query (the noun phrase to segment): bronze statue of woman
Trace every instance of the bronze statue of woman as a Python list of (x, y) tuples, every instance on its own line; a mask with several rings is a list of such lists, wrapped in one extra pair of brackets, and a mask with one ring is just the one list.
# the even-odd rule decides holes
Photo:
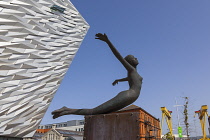
[(138, 60), (133, 55), (129, 55), (124, 58), (121, 55), (117, 50), (112, 44), (108, 38), (106, 34), (97, 33), (95, 38), (103, 41), (107, 43), (113, 53), (119, 61), (120, 61), (127, 71), (127, 77), (125, 78), (115, 80), (112, 84), (115, 85), (119, 82), (126, 81), (128, 81), (129, 85), (129, 90), (123, 91), (118, 94), (118, 95), (104, 103), (94, 108), (90, 109), (73, 109), (65, 107), (63, 107), (60, 109), (53, 111), (52, 114), (54, 119), (64, 115), (68, 115), (72, 114), (77, 115), (89, 115), (104, 114), (113, 112), (121, 109), (131, 104), (135, 101), (136, 101), (140, 94), (142, 83), (143, 78), (139, 75), (136, 69), (136, 68), (138, 64)]

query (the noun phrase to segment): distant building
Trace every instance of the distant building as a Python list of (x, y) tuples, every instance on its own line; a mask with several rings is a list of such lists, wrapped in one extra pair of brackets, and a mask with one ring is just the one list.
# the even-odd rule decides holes
[(41, 140), (83, 140), (83, 132), (73, 131), (60, 129), (56, 129), (56, 128), (54, 125), (52, 129), (51, 129), (41, 137)]
[(52, 125), (52, 128), (48, 130), (48, 131), (44, 133), (40, 133), (37, 131), (32, 138), (25, 138), (22, 140), (83, 140), (83, 132), (76, 131), (66, 130), (60, 128), (56, 128), (56, 125)]
[(160, 123), (159, 119), (158, 119), (152, 115), (142, 108), (134, 105), (132, 105), (128, 106), (128, 107), (121, 110), (115, 113), (119, 113), (134, 112), (138, 112), (139, 114), (139, 118), (138, 122), (139, 120), (140, 136), (140, 140), (148, 140), (146, 139), (153, 140), (159, 139), (161, 138), (160, 133)]
[(56, 129), (57, 128), (64, 130), (68, 130), (75, 131), (83, 132), (84, 130), (84, 120), (72, 120), (70, 121), (64, 122), (52, 124), (43, 125), (39, 125), (39, 126), (36, 132), (39, 133), (44, 133), (48, 132), (51, 128), (53, 128), (54, 125)]
[(25, 138), (22, 140), (43, 140), (41, 138), (43, 137), (44, 133), (35, 133), (33, 137), (31, 138)]
[(84, 120), (72, 120), (70, 121), (58, 123), (53, 124), (39, 125), (38, 130), (37, 128), (36, 132), (33, 137), (29, 138), (25, 138), (22, 140), (83, 140), (84, 122)]

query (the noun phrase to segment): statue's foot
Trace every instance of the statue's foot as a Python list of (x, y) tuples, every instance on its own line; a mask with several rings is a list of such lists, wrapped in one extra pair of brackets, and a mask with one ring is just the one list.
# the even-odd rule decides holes
[(64, 106), (64, 107), (61, 108), (52, 112), (51, 114), (53, 115), (53, 119), (57, 118), (66, 114), (63, 112), (65, 112), (69, 110), (68, 108)]

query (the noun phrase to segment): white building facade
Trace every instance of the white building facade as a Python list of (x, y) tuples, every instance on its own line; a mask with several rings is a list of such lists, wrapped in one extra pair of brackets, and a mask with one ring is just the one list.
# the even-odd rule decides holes
[(34, 133), (41, 121), (49, 105), (73, 59), (81, 43), (89, 28), (87, 23), (69, 0), (0, 0), (0, 84), (0, 135), (16, 137), (32, 137)]
[(86, 121), (82, 120), (72, 120), (70, 121), (64, 122), (51, 124), (41, 125), (38, 126), (38, 129), (49, 129), (53, 128), (53, 126), (57, 129), (67, 130), (76, 131), (83, 132), (84, 130), (84, 122)]

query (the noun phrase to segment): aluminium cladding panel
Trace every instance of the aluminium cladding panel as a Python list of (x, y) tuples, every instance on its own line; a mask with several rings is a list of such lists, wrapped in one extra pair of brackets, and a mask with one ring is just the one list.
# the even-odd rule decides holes
[[(89, 26), (69, 0), (0, 0), (0, 84), (0, 135), (16, 137), (31, 137), (40, 123), (52, 99), (72, 61), (77, 51), (89, 28)], [(52, 9), (53, 4), (57, 9)]]

